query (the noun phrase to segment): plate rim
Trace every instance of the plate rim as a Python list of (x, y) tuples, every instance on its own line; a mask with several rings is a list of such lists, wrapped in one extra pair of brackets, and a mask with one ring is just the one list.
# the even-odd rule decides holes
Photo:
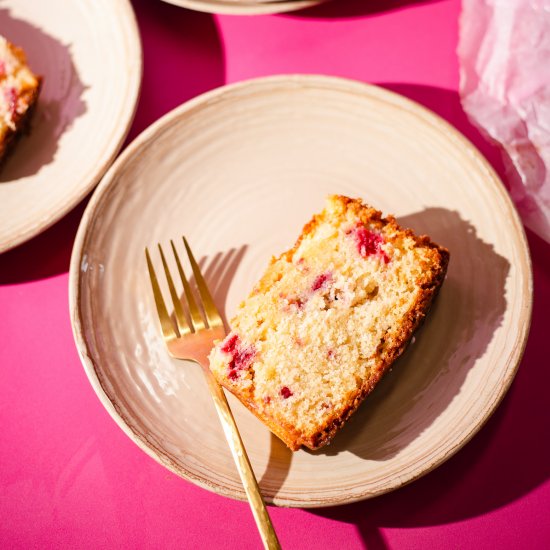
[(96, 167), (92, 175), (81, 179), (82, 182), (86, 181), (85, 185), (79, 185), (78, 181), (72, 188), (74, 193), (68, 193), (62, 205), (52, 211), (48, 212), (25, 229), (14, 234), (0, 242), (0, 254), (8, 251), (28, 241), (45, 231), (66, 215), (84, 199), (96, 186), (105, 174), (117, 156), (126, 138), (135, 117), (140, 96), (143, 71), (143, 49), (136, 16), (130, 0), (117, 0), (112, 5), (113, 11), (120, 10), (128, 28), (126, 35), (131, 46), (130, 54), (134, 57), (133, 70), (129, 72), (131, 76), (129, 80), (129, 89), (132, 93), (124, 103), (126, 109), (120, 112), (124, 115), (121, 123), (115, 128), (111, 142), (111, 146), (107, 148), (105, 154), (95, 163)]
[(72, 330), (78, 352), (86, 374), (100, 401), (120, 428), (148, 455), (177, 475), (215, 493), (245, 502), (246, 496), (182, 469), (160, 453), (156, 454), (150, 443), (134, 431), (119, 413), (102, 386), (92, 358), (88, 353), (80, 311), (80, 266), (91, 223), (104, 195), (108, 192), (126, 163), (155, 137), (157, 133), (191, 111), (216, 100), (219, 96), (260, 84), (291, 84), (306, 87), (343, 88), (370, 96), (374, 95), (384, 96), (422, 116), (425, 121), (436, 125), (450, 133), (450, 137), (472, 153), (486, 172), (492, 186), (508, 208), (511, 225), (517, 238), (517, 246), (522, 256), (520, 273), (523, 279), (522, 314), (518, 322), (518, 344), (511, 354), (506, 369), (506, 376), (491, 402), (487, 404), (479, 420), (471, 425), (467, 433), (422, 469), (404, 477), (400, 476), (376, 492), (366, 490), (352, 497), (343, 496), (322, 501), (311, 501), (274, 497), (265, 499), (269, 503), (279, 507), (316, 508), (353, 503), (378, 496), (398, 489), (424, 476), (445, 462), (467, 444), (481, 429), (491, 417), (507, 393), (520, 365), (527, 343), (532, 316), (533, 298), (533, 276), (530, 252), (525, 231), (518, 212), (501, 179), (481, 152), (458, 129), (434, 112), (413, 100), (383, 87), (344, 77), (313, 74), (283, 74), (248, 79), (218, 87), (197, 96), (183, 103), (158, 119), (136, 137), (125, 149), (107, 171), (91, 197), (80, 222), (72, 251), (69, 274), (69, 306)]
[(315, 6), (328, 1), (329, 0), (281, 0), (257, 3), (252, 2), (240, 5), (236, 1), (231, 5), (218, 0), (161, 0), (167, 3), (180, 7), (213, 14), (236, 15), (264, 15), (291, 12)]

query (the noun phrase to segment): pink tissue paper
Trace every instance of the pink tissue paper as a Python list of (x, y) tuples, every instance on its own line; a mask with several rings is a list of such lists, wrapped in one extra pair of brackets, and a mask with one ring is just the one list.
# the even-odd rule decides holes
[(550, 242), (550, 0), (463, 0), (458, 51), (460, 67), (460, 94), (463, 107), (472, 122), (502, 146), (511, 195), (525, 224), (545, 240)]

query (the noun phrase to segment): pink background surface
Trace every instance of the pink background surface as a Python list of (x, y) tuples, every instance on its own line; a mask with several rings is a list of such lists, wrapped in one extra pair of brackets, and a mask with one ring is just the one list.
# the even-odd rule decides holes
[[(3, 548), (62, 547), (95, 548), (200, 548), (220, 545), (229, 548), (261, 548), (248, 505), (217, 496), (171, 474), (145, 454), (116, 426), (90, 387), (74, 346), (68, 311), (68, 272), (70, 253), (85, 201), (50, 230), (0, 257), (0, 423), (2, 430), (0, 449), (0, 544)], [(342, 0), (299, 14), (247, 18), (199, 14), (152, 0), (136, 0), (134, 4), (143, 40), (144, 74), (142, 94), (129, 140), (157, 118), (189, 98), (217, 86), (256, 76), (280, 73), (318, 73), (344, 76), (387, 86), (433, 109), (466, 134), (503, 175), (498, 153), (468, 122), (457, 99), (458, 66), (455, 54), (460, 6), (459, 0), (412, 1)], [(550, 373), (546, 345), (550, 304), (550, 246), (528, 231), (533, 261), (535, 296), (532, 328), (520, 370), (507, 396), (491, 420), (466, 447), (437, 470), (403, 489), (379, 498), (346, 506), (315, 510), (269, 509), (284, 548), (550, 548), (550, 453), (548, 392)]]

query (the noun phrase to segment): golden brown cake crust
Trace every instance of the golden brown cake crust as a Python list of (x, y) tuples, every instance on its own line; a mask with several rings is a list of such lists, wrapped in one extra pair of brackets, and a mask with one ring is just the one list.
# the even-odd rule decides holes
[[(19, 138), (30, 130), (30, 121), (33, 115), (43, 82), (42, 77), (33, 74), (27, 65), (25, 53), (21, 48), (16, 46), (0, 37), (6, 47), (7, 52), (13, 56), (17, 61), (19, 65), (17, 70), (23, 70), (25, 74), (22, 78), (16, 77), (14, 82), (19, 87), (17, 91), (17, 101), (18, 107), (12, 114), (10, 124), (2, 124), (0, 134), (0, 166), (4, 162)], [(0, 59), (0, 64), (5, 68), (5, 60)], [(10, 75), (3, 74), (0, 78)], [(5, 93), (4, 89), (0, 90)]]
[[(344, 407), (325, 419), (323, 423), (317, 426), (315, 431), (308, 433), (297, 429), (291, 424), (278, 417), (269, 414), (254, 397), (253, 392), (229, 383), (227, 379), (214, 372), (219, 382), (238, 397), (242, 403), (273, 431), (291, 450), (297, 450), (303, 445), (311, 449), (316, 449), (328, 443), (359, 406), (405, 349), (415, 332), (423, 322), (444, 280), (450, 256), (448, 250), (434, 243), (426, 236), (416, 236), (410, 229), (402, 229), (392, 216), (383, 218), (381, 212), (365, 204), (359, 199), (353, 199), (342, 196), (333, 196), (329, 198), (337, 207), (337, 212), (324, 210), (305, 225), (301, 234), (293, 247), (276, 258), (272, 259), (271, 265), (283, 258), (290, 262), (304, 239), (314, 234), (320, 224), (327, 221), (327, 216), (350, 216), (359, 220), (363, 225), (380, 230), (391, 239), (413, 238), (414, 246), (425, 250), (424, 257), (428, 259), (419, 277), (415, 282), (420, 289), (415, 300), (403, 318), (398, 331), (381, 340), (376, 350), (376, 367), (357, 389), (347, 394)], [(261, 292), (272, 284), (273, 280), (266, 273), (253, 290), (252, 294)]]
[(19, 138), (30, 131), (30, 123), (35, 110), (37, 101), (39, 96), (42, 84), (42, 77), (37, 77), (38, 83), (37, 87), (24, 93), (24, 97), (28, 107), (24, 113), (14, 115), (14, 121), (15, 129), (7, 128), (3, 137), (0, 141), (0, 166), (4, 163), (13, 149)]

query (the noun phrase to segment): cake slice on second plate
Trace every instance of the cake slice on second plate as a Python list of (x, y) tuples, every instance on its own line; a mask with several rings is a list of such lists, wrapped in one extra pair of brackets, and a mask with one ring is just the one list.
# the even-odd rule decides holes
[(17, 137), (26, 130), (40, 91), (41, 83), (41, 78), (35, 75), (28, 67), (25, 54), (22, 49), (15, 46), (0, 35), (0, 163), (14, 143)]

